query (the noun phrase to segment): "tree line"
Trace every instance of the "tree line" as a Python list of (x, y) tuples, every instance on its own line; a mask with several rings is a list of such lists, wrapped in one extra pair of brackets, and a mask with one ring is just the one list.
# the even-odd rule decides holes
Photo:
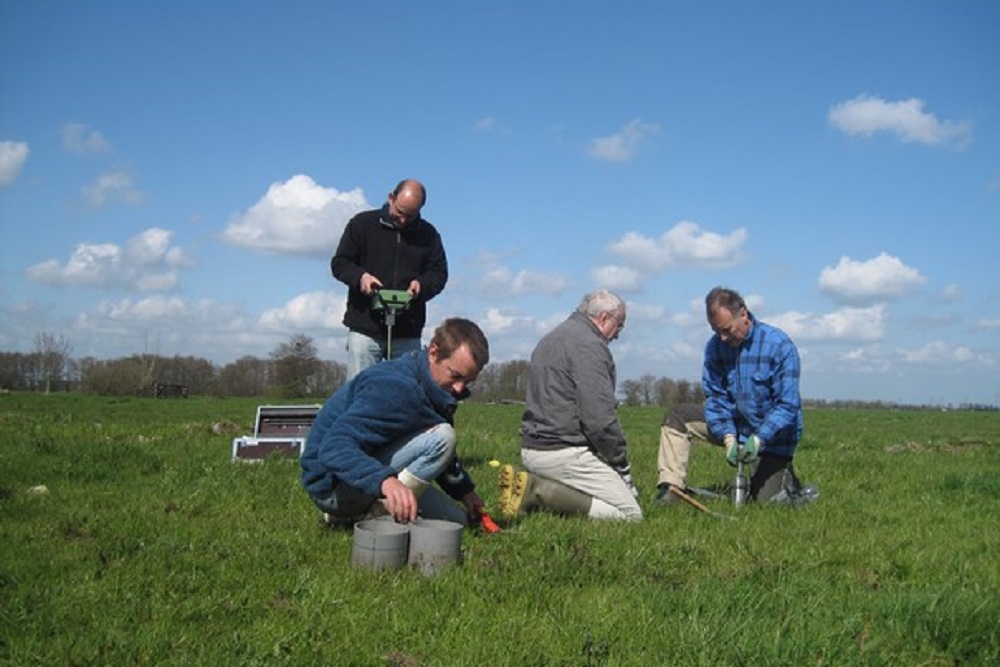
[[(35, 336), (35, 351), (28, 353), (0, 352), (0, 390), (33, 392), (74, 391), (102, 395), (163, 395), (152, 389), (164, 386), (184, 388), (184, 395), (198, 395), (322, 400), (346, 382), (346, 364), (319, 359), (312, 337), (297, 334), (275, 347), (266, 358), (246, 356), (221, 366), (201, 357), (136, 354), (112, 359), (72, 358), (70, 344), (64, 337), (46, 333)], [(524, 360), (488, 364), (476, 380), (471, 400), (483, 402), (524, 402), (530, 363)], [(632, 406), (669, 404), (688, 401), (701, 402), (704, 396), (699, 384), (656, 377), (650, 374), (635, 380), (625, 380), (619, 387), (623, 404)]]
[[(222, 366), (200, 357), (139, 354), (104, 360), (88, 357), (73, 359), (71, 346), (65, 337), (42, 332), (34, 337), (34, 349), (31, 353), (0, 352), (0, 391), (75, 391), (103, 395), (162, 395), (152, 389), (162, 386), (183, 387), (183, 394), (228, 397), (268, 397), (322, 401), (346, 381), (346, 366), (342, 363), (319, 359), (312, 337), (296, 334), (274, 348), (265, 359), (248, 355)], [(700, 383), (645, 374), (639, 378), (620, 381), (618, 392), (621, 404), (629, 406), (666, 406), (689, 402), (704, 403), (704, 392)], [(481, 402), (524, 402), (530, 364), (524, 360), (488, 364), (476, 381), (471, 400)], [(855, 409), (874, 408), (919, 409), (938, 406), (901, 405), (884, 401), (806, 399), (803, 404), (809, 408), (834, 408)], [(999, 406), (978, 404), (960, 404), (950, 409), (994, 411)]]

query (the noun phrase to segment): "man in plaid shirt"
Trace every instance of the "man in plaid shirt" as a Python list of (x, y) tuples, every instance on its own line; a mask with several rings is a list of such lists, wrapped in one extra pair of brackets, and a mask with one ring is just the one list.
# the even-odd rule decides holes
[(727, 463), (735, 467), (739, 461), (751, 465), (750, 498), (760, 502), (797, 494), (801, 487), (793, 468), (793, 457), (802, 433), (802, 407), (799, 389), (800, 362), (796, 346), (784, 332), (755, 318), (738, 292), (717, 286), (705, 298), (707, 320), (715, 333), (706, 344), (702, 382), (706, 398), (704, 408), (691, 404), (676, 405), (666, 415), (662, 426), (658, 462), (658, 503), (670, 503), (676, 496), (669, 491), (671, 486), (685, 490), (692, 435), (725, 447)]

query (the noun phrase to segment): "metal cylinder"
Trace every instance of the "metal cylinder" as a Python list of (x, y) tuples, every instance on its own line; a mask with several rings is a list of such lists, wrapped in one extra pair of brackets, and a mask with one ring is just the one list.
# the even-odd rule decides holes
[(748, 501), (750, 491), (748, 478), (742, 471), (738, 471), (734, 480), (732, 492), (732, 498), (734, 505), (739, 506), (743, 505)]

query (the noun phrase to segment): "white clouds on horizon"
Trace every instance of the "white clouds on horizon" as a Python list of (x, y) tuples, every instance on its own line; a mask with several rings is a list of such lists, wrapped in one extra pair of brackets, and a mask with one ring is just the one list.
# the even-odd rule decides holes
[(43, 284), (60, 287), (85, 287), (116, 288), (131, 291), (159, 291), (173, 289), (178, 284), (180, 268), (191, 265), (190, 261), (179, 247), (169, 245), (174, 232), (158, 228), (150, 228), (126, 241), (124, 247), (111, 243), (94, 244), (82, 243), (77, 245), (63, 266), (55, 258), (27, 267), (26, 272), (28, 279)]
[(887, 132), (895, 134), (905, 143), (914, 142), (929, 145), (954, 143), (961, 145), (971, 137), (972, 125), (967, 122), (939, 121), (934, 114), (923, 112), (924, 101), (916, 98), (895, 102), (891, 102), (866, 94), (862, 94), (852, 99), (838, 104), (831, 108), (828, 114), (828, 123), (848, 135), (869, 137), (878, 132)]
[(0, 141), (0, 186), (5, 186), (10, 184), (17, 178), (27, 159), (30, 152), (28, 144), (23, 142), (7, 141)]
[(648, 141), (650, 136), (659, 133), (660, 125), (643, 123), (640, 118), (635, 118), (620, 129), (618, 133), (605, 137), (599, 137), (591, 140), (587, 148), (587, 154), (592, 157), (613, 162), (624, 162), (630, 159), (638, 149)]
[(975, 356), (970, 348), (943, 341), (937, 340), (915, 349), (901, 351), (903, 361), (923, 365), (931, 364), (932, 365), (954, 363), (964, 363), (974, 360)]
[(370, 208), (360, 187), (344, 193), (320, 186), (310, 177), (302, 174), (293, 176), (283, 183), (272, 183), (265, 195), (246, 211), (232, 218), (220, 236), (225, 242), (241, 248), (279, 254), (330, 258), (349, 219), (358, 212)]
[(864, 261), (856, 261), (843, 255), (835, 267), (825, 267), (821, 270), (818, 282), (820, 290), (841, 303), (858, 305), (897, 299), (915, 290), (926, 281), (917, 270), (904, 264), (900, 259), (882, 252), (878, 257)]

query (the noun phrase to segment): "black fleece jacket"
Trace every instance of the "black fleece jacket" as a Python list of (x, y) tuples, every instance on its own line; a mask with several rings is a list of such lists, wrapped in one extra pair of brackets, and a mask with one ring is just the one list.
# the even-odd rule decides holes
[(334, 277), (348, 286), (348, 299), (343, 324), (350, 330), (381, 340), (385, 340), (387, 332), (382, 310), (371, 310), (372, 298), (360, 292), (360, 278), (365, 271), (378, 278), (385, 289), (406, 290), (413, 279), (420, 283), (420, 293), (405, 310), (398, 313), (393, 328), (393, 338), (420, 338), (426, 321), (426, 303), (443, 291), (448, 277), (447, 259), (439, 233), (429, 221), (419, 218), (398, 229), (389, 220), (386, 206), (357, 214), (347, 224), (331, 262), (331, 270)]

